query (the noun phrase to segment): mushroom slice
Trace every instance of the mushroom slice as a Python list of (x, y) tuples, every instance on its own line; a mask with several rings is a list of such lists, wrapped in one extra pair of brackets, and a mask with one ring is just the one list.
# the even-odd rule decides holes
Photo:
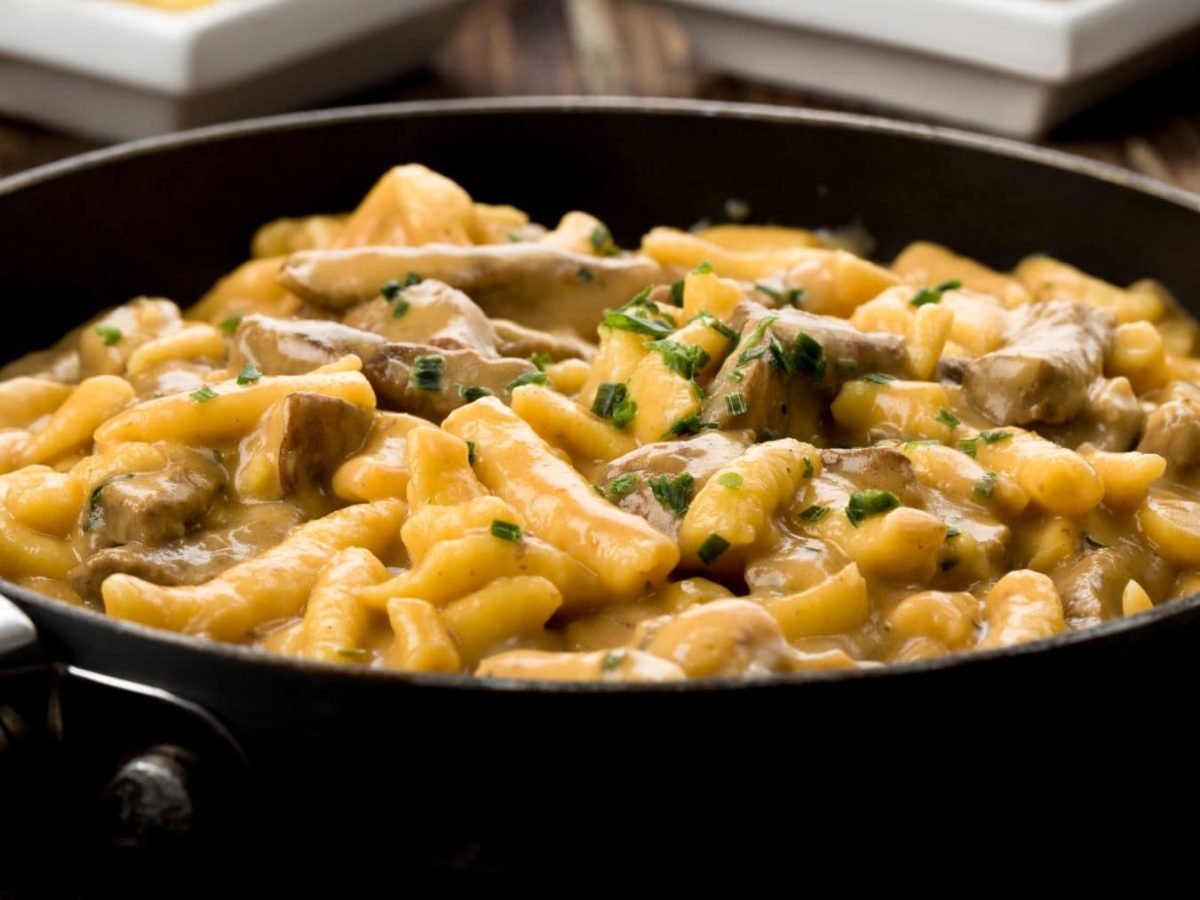
[(1077, 302), (1055, 300), (1031, 304), (1012, 311), (1003, 346), (965, 364), (962, 383), (971, 404), (994, 424), (1019, 425), (1035, 422), (1062, 424), (1084, 412), (1090, 387), (1102, 373), (1104, 359), (1111, 345), (1115, 318), (1109, 313)]
[(335, 397), (298, 391), (283, 397), (264, 414), (256, 429), (243, 440), (239, 449), (241, 463), (235, 476), (239, 494), (257, 499), (279, 499), (298, 489), (322, 484), (330, 478), (337, 467), (360, 447), (370, 427), (371, 414), (356, 405)]
[(496, 356), (497, 336), (492, 324), (482, 310), (465, 293), (436, 280), (427, 279), (407, 286), (398, 283), (387, 287), (387, 293), (352, 308), (343, 317), (343, 324), (385, 337), (388, 341), (422, 344), (449, 349), (472, 349), (486, 356)]
[(663, 271), (657, 262), (643, 256), (595, 257), (539, 244), (519, 243), (462, 247), (438, 244), (410, 247), (377, 247), (301, 252), (289, 257), (279, 275), (280, 283), (304, 299), (323, 308), (340, 311), (378, 296), (381, 286), (395, 280), (403, 281), (410, 273), (444, 282), (467, 293), (491, 317), (512, 319), (524, 325), (540, 329), (569, 328), (581, 336), (590, 335), (601, 321), (605, 309), (622, 305), (644, 287), (663, 280)]

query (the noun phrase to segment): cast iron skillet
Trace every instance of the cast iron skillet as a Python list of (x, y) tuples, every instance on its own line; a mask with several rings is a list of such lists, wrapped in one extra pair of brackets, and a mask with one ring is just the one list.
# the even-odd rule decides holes
[[(401, 674), (305, 663), (113, 621), (0, 582), (0, 588), (35, 624), (62, 691), (85, 670), (166, 691), (212, 714), (174, 705), (206, 720), (204, 741), (236, 745), (220, 765), (253, 782), (208, 803), (276, 833), (370, 833), (372, 846), (404, 847), (426, 866), (461, 865), (463, 858), (500, 870), (620, 833), (625, 856), (640, 836), (716, 834), (781, 801), (852, 817), (896, 809), (916, 797), (952, 803), (1005, 783), (1054, 791), (1096, 785), (1105, 799), (1145, 788), (1147, 775), (1173, 781), (1196, 742), (1176, 708), (1178, 687), (1194, 678), (1190, 649), (1200, 630), (1200, 596), (1176, 601), (1133, 619), (1014, 648), (868, 671), (668, 685), (534, 684)], [(1156, 276), (1188, 303), (1200, 293), (1200, 198), (1109, 167), (1005, 141), (863, 117), (711, 103), (572, 99), (419, 103), (277, 117), (144, 141), (78, 157), (0, 182), (0, 287), (10, 319), (0, 334), (0, 359), (41, 348), (96, 311), (139, 294), (163, 295), (186, 305), (245, 256), (252, 229), (273, 217), (348, 209), (388, 166), (417, 160), (455, 179), (482, 201), (515, 203), (546, 223), (573, 207), (595, 212), (628, 247), (648, 226), (720, 218), (726, 198), (749, 201), (755, 220), (807, 225), (862, 223), (880, 241), (875, 255), (887, 260), (912, 238), (932, 239), (1003, 269), (1034, 250), (1048, 252), (1118, 284)], [(188, 743), (153, 710), (104, 759), (125, 760), (151, 743)], [(628, 829), (649, 808), (669, 811), (668, 828)], [(517, 829), (515, 816), (532, 810), (578, 810), (569, 820), (542, 816)], [(104, 730), (124, 733), (97, 698), (85, 704)], [(1129, 766), (1154, 748), (1154, 766)]]

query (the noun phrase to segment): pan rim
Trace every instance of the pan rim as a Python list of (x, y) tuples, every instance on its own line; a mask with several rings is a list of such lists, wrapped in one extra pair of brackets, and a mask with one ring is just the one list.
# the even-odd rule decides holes
[[(1200, 213), (1200, 195), (1112, 165), (1017, 141), (948, 127), (905, 122), (875, 116), (731, 102), (660, 98), (580, 97), (551, 96), (420, 101), (368, 105), (255, 118), (137, 140), (95, 150), (0, 179), (0, 197), (79, 172), (176, 149), (235, 141), (242, 137), (362, 121), (483, 114), (516, 115), (535, 113), (592, 115), (604, 113), (753, 120), (889, 135), (1029, 162), (1106, 182)], [(1047, 654), (1052, 651), (1076, 649), (1150, 629), (1200, 608), (1200, 594), (1171, 600), (1144, 613), (1010, 647), (971, 651), (930, 659), (870, 667), (772, 675), (753, 679), (725, 677), (664, 683), (564, 682), (480, 678), (467, 674), (410, 673), (298, 659), (242, 645), (224, 643), (110, 618), (97, 611), (72, 606), (0, 578), (0, 594), (49, 614), (140, 641), (149, 641), (270, 671), (447, 690), (480, 690), (544, 694), (689, 693), (873, 682), (881, 678), (895, 681)]]

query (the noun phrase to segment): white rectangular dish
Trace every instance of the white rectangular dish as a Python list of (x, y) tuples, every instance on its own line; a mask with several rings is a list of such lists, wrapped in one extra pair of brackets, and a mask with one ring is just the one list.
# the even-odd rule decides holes
[(173, 12), (121, 0), (0, 0), (0, 111), (90, 137), (116, 141), (219, 121), (318, 104), (423, 63), (438, 47), (470, 0), (221, 0), (193, 10)]
[(1200, 47), (1200, 0), (835, 0), (666, 0), (677, 11), (701, 62), (720, 70), (761, 80), (1029, 139), (1104, 96)]

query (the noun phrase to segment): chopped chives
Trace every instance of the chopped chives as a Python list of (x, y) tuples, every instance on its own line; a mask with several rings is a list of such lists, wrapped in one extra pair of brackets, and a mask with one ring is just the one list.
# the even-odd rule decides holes
[(624, 383), (603, 382), (598, 386), (595, 398), (592, 405), (592, 412), (601, 417), (607, 419), (613, 418), (617, 408), (627, 398), (627, 389)]
[(868, 516), (885, 513), (902, 505), (900, 499), (890, 491), (874, 489), (869, 489), (856, 492), (851, 495), (845, 510), (848, 520), (856, 527)]
[(730, 543), (719, 535), (714, 533), (708, 536), (701, 544), (697, 550), (697, 555), (706, 565), (710, 565), (714, 562), (729, 549)]
[(548, 377), (544, 372), (538, 371), (527, 372), (517, 377), (506, 386), (506, 390), (510, 393), (517, 388), (522, 386), (531, 384), (544, 385), (548, 383)]
[(412, 381), (417, 389), (427, 391), (434, 391), (441, 390), (445, 363), (443, 357), (434, 355), (420, 356), (415, 359), (412, 374)]
[(189, 396), (198, 403), (205, 403), (217, 397), (217, 393), (210, 386), (206, 385), (195, 391), (191, 392)]
[(500, 520), (493, 520), (490, 527), (490, 532), (492, 536), (511, 542), (519, 542), (522, 538), (522, 528), (518, 525)]
[(748, 405), (744, 395), (740, 392), (736, 392), (725, 396), (725, 404), (730, 415), (735, 416), (744, 415), (748, 410)]
[(244, 385), (256, 382), (261, 379), (261, 372), (252, 364), (248, 363), (243, 366), (236, 379), (238, 385)]

